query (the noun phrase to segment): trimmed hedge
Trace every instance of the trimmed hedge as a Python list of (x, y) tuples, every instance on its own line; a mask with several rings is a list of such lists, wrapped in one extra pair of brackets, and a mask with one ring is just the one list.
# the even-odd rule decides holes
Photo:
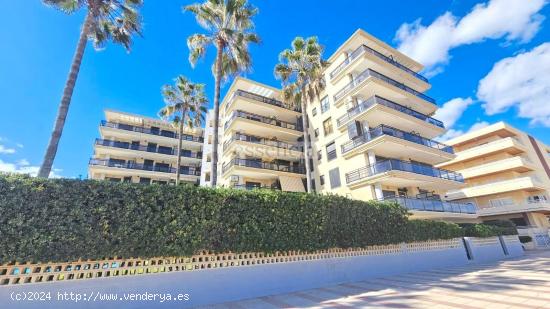
[(263, 190), (247, 191), (186, 186), (148, 185), (61, 179), (48, 180), (14, 175), (0, 175), (0, 263), (11, 261), (63, 261), (80, 259), (95, 259), (118, 256), (124, 258), (133, 257), (188, 256), (205, 249), (212, 252), (269, 252), (291, 250), (310, 251), (337, 247), (346, 248), (435, 239), (446, 239), (463, 236), (463, 232), (457, 225), (441, 222), (408, 220), (408, 212), (397, 204), (359, 201), (332, 195), (321, 195)]
[(506, 220), (500, 220), (498, 221), (490, 221), (483, 224), (461, 224), (461, 226), (464, 231), (464, 235), (467, 237), (490, 237), (502, 235), (517, 235), (517, 230), (515, 226), (512, 221)]

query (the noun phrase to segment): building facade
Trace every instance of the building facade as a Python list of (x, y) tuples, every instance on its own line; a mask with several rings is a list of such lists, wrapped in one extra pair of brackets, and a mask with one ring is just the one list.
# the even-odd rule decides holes
[(411, 210), (415, 217), (471, 221), (476, 218), (475, 205), (448, 201), (444, 199), (446, 191), (463, 187), (465, 179), (458, 173), (433, 166), (454, 159), (455, 155), (452, 147), (438, 142), (432, 139), (445, 132), (444, 123), (431, 117), (438, 108), (434, 99), (423, 93), (431, 87), (428, 80), (417, 72), (424, 68), (420, 64), (362, 30), (358, 30), (328, 59), (330, 64), (324, 73), (325, 89), (320, 98), (308, 103), (307, 112), (309, 120), (308, 133), (312, 141), (314, 168), (312, 175), (317, 192), (334, 193), (361, 200), (393, 200)]
[[(139, 183), (175, 183), (177, 164), (177, 147), (179, 138), (176, 128), (166, 121), (117, 111), (105, 110), (105, 120), (101, 122), (99, 129), (101, 137), (95, 140), (93, 157), (89, 162), (89, 177), (93, 179)], [(180, 180), (187, 183), (198, 184), (201, 173), (201, 167), (203, 140), (203, 131), (200, 127), (196, 129), (185, 129), (181, 153)]]
[(475, 203), (479, 209), (478, 214), (482, 220), (509, 219), (517, 225), (521, 234), (530, 235), (536, 239), (539, 245), (546, 244), (550, 246), (548, 235), (550, 212), (550, 147), (537, 140), (531, 136), (503, 122), (499, 122), (484, 128), (463, 135), (446, 142), (454, 147), (456, 154), (455, 158), (438, 166), (461, 173), (465, 179), (467, 187), (456, 190), (452, 190), (447, 193), (448, 198), (457, 201)]

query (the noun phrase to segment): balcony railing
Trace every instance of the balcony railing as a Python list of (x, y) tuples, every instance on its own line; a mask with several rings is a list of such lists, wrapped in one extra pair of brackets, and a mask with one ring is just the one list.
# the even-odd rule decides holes
[(464, 183), (464, 179), (460, 173), (435, 168), (431, 166), (422, 164), (394, 159), (389, 159), (378, 162), (375, 164), (363, 167), (346, 174), (346, 180), (348, 184), (356, 181), (389, 171), (403, 171), (433, 177)]
[(350, 120), (355, 116), (375, 105), (378, 104), (391, 108), (398, 111), (414, 117), (431, 124), (439, 127), (444, 129), (444, 124), (440, 121), (428, 116), (406, 107), (378, 96), (373, 96), (359, 104), (354, 108), (349, 110), (346, 114), (336, 120), (339, 127), (341, 126)]
[(342, 153), (346, 153), (374, 139), (383, 135), (391, 136), (435, 149), (443, 151), (451, 154), (455, 153), (452, 147), (438, 142), (430, 139), (425, 138), (415, 134), (407, 132), (394, 128), (384, 125), (379, 126), (369, 130), (369, 132), (362, 135), (340, 146)]
[[(142, 145), (134, 145), (130, 143), (117, 141), (100, 139), (96, 139), (95, 144), (98, 145), (110, 147), (140, 151), (177, 156), (177, 149), (171, 148), (154, 147)], [(202, 152), (195, 152), (185, 149), (181, 149), (180, 156), (184, 157), (200, 159), (202, 158)]]
[(263, 96), (239, 89), (234, 92), (233, 96), (225, 108), (226, 112), (232, 104), (236, 96), (238, 96), (254, 100), (260, 102), (283, 108), (295, 111), (297, 112), (301, 112), (301, 106), (290, 107), (283, 102), (276, 99)]
[(340, 64), (332, 71), (329, 75), (331, 79), (339, 73), (346, 67), (355, 59), (365, 53), (370, 53), (387, 62), (424, 81), (428, 83), (428, 79), (420, 74), (412, 70), (391, 58), (365, 45), (361, 45), (355, 50)]
[(299, 131), (301, 131), (301, 127), (298, 122), (296, 123), (292, 123), (272, 118), (266, 117), (259, 115), (238, 110), (231, 113), (230, 117), (225, 124), (224, 129), (227, 129), (236, 118), (242, 118), (259, 122), (283, 128)]
[(239, 133), (235, 133), (237, 134), (232, 135), (230, 139), (226, 141), (223, 145), (224, 150), (232, 143), (235, 141), (243, 141), (256, 144), (269, 146), (278, 148), (283, 149), (296, 151), (303, 152), (303, 146), (296, 144), (292, 144), (280, 141), (266, 139), (264, 138)]
[(252, 185), (254, 186), (248, 185), (243, 184), (241, 185), (236, 184), (232, 186), (231, 187), (231, 188), (239, 190), (251, 190), (260, 189), (275, 190), (279, 190), (281, 189), (275, 186), (260, 186)]
[(274, 163), (267, 162), (263, 162), (259, 160), (251, 159), (244, 159), (234, 158), (229, 162), (225, 164), (222, 168), (222, 172), (226, 172), (230, 168), (233, 166), (238, 166), (254, 168), (285, 172), (301, 174), (305, 174), (305, 167), (301, 165), (289, 166), (289, 165)]
[(334, 100), (335, 102), (340, 100), (358, 85), (365, 80), (370, 77), (376, 78), (412, 94), (432, 104), (436, 104), (436, 100), (432, 98), (403, 84), (375, 71), (371, 69), (367, 69), (358, 75), (349, 83), (337, 92), (334, 96)]
[[(172, 131), (170, 131), (159, 129), (142, 127), (119, 123), (114, 123), (105, 121), (101, 121), (101, 126), (106, 127), (124, 130), (153, 135), (161, 136), (178, 139), (180, 135)], [(182, 136), (182, 140), (196, 142), (201, 143), (204, 141), (203, 137), (198, 137), (192, 135), (184, 134)]]
[[(153, 165), (144, 164), (132, 162), (122, 162), (109, 160), (97, 159), (92, 159), (89, 161), (89, 165), (98, 166), (103, 166), (108, 167), (129, 169), (138, 170), (159, 172), (168, 173), (176, 173), (176, 168), (172, 167)], [(183, 167), (183, 165), (180, 169), (180, 173), (183, 175), (200, 176), (200, 168), (189, 166)]]
[(473, 214), (477, 212), (475, 205), (469, 204), (460, 203), (444, 201), (436, 199), (422, 199), (407, 197), (390, 197), (388, 198), (384, 198), (384, 201), (389, 201), (396, 202), (405, 208), (412, 210), (429, 211)]

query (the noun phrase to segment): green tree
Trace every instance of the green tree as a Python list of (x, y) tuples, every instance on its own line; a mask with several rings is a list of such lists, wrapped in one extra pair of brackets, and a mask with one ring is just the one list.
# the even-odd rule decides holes
[(143, 4), (143, 0), (41, 0), (45, 5), (53, 7), (67, 14), (72, 14), (83, 8), (88, 10), (82, 27), (70, 70), (65, 86), (52, 132), (43, 161), (38, 173), (39, 177), (47, 178), (50, 174), (64, 126), (72, 96), (88, 40), (92, 41), (96, 49), (102, 49), (108, 41), (123, 45), (129, 52), (134, 34), (141, 35), (141, 17), (137, 9)]
[(307, 191), (311, 193), (311, 189), (310, 143), (307, 132), (307, 122), (306, 104), (319, 94), (324, 86), (323, 70), (329, 63), (322, 59), (323, 48), (318, 42), (317, 37), (310, 37), (306, 39), (301, 37), (297, 37), (292, 41), (290, 49), (286, 49), (280, 53), (279, 58), (280, 63), (275, 66), (274, 73), (277, 78), (281, 80), (283, 88), (283, 98), (285, 103), (293, 107), (301, 106), (302, 116), (302, 125), (304, 133), (303, 137), (304, 145), (304, 152), (307, 182)]
[(212, 184), (215, 188), (217, 184), (218, 146), (219, 113), (221, 80), (251, 69), (252, 61), (249, 49), (249, 43), (259, 43), (261, 38), (254, 32), (254, 24), (252, 19), (258, 12), (257, 8), (249, 4), (247, 0), (208, 0), (203, 3), (196, 3), (184, 7), (184, 11), (193, 13), (199, 25), (206, 30), (207, 34), (193, 34), (188, 38), (187, 43), (190, 51), (189, 60), (192, 66), (196, 65), (197, 61), (205, 56), (208, 48), (212, 46), (216, 48), (217, 53), (213, 67), (215, 81), (214, 104), (214, 133), (212, 152)]
[(194, 84), (185, 77), (180, 75), (175, 80), (175, 85), (164, 85), (162, 89), (162, 93), (166, 106), (161, 109), (158, 114), (162, 118), (166, 120), (170, 120), (174, 126), (178, 128), (178, 135), (176, 185), (180, 184), (180, 172), (183, 129), (185, 125), (189, 128), (200, 127), (205, 118), (207, 101), (204, 89), (204, 84)]

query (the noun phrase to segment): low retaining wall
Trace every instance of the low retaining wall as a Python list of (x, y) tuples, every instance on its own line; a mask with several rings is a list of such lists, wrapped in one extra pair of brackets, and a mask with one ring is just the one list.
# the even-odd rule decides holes
[[(6, 285), (0, 287), (0, 302), (8, 304), (8, 308), (86, 308), (183, 308), (275, 294), (284, 293), (378, 277), (445, 267), (461, 266), (478, 261), (483, 262), (504, 258), (503, 248), (495, 246), (495, 240), (499, 245), (498, 238), (480, 239), (467, 238), (465, 242), (473, 247), (473, 260), (469, 260), (463, 239), (454, 239), (343, 250), (337, 249), (309, 253), (293, 252), (270, 254), (245, 253), (241, 254), (204, 254), (186, 258), (168, 258), (144, 260), (137, 259), (94, 261), (81, 261), (76, 263), (7, 265), (0, 266), (0, 282)], [(37, 296), (49, 292), (51, 299), (47, 301), (14, 301), (14, 295)], [(516, 252), (514, 240), (510, 238), (510, 251)], [(65, 293), (73, 293), (73, 300), (66, 300)], [(161, 302), (161, 293), (166, 301)], [(81, 300), (75, 301), (78, 294)], [(167, 301), (168, 293), (171, 300)]]

